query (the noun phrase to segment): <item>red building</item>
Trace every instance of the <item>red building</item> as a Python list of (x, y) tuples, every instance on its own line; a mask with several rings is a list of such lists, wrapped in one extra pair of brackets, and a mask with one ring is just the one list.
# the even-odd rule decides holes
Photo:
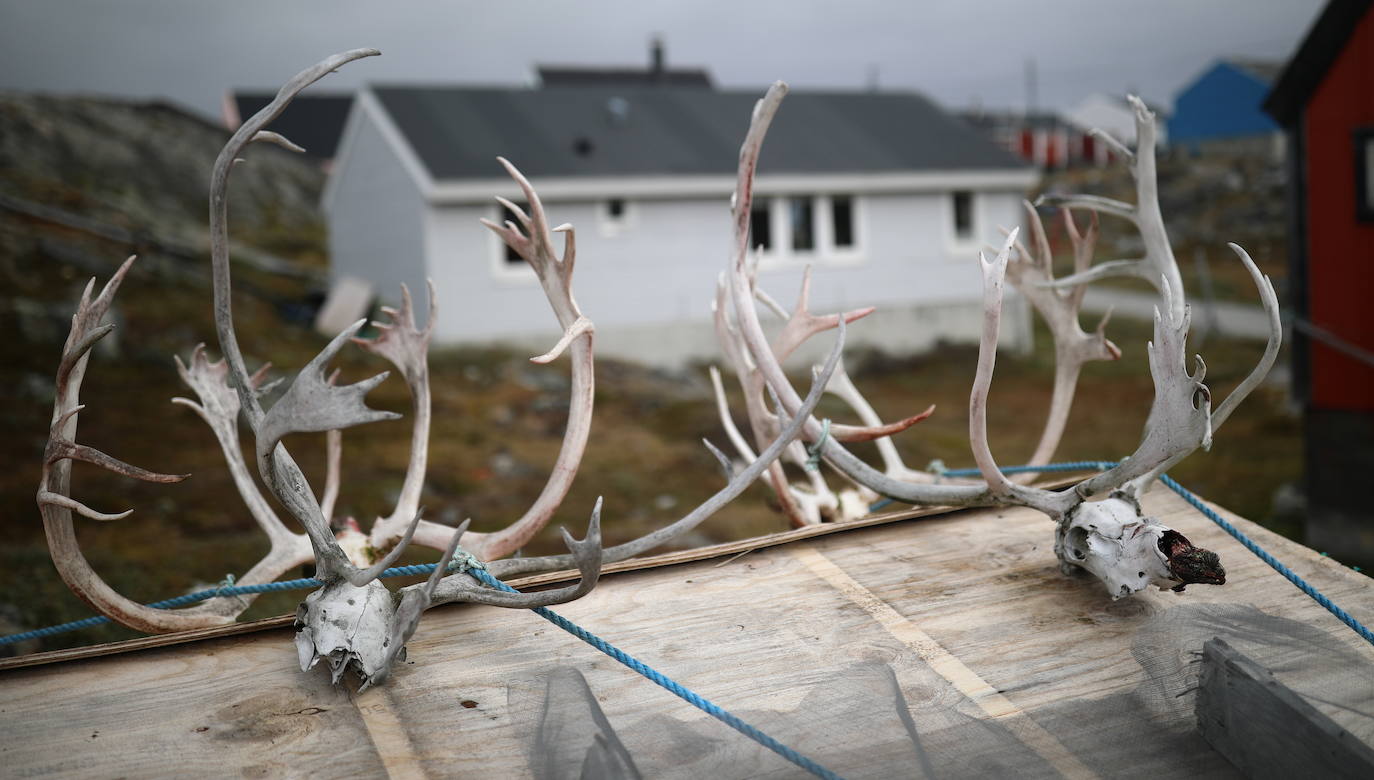
[(1374, 563), (1374, 509), (1363, 488), (1374, 473), (1374, 13), (1371, 0), (1331, 0), (1265, 100), (1264, 108), (1288, 133), (1291, 195), (1289, 304), (1293, 310), (1293, 370), (1295, 394), (1303, 404), (1308, 510), (1308, 544), (1347, 562)]

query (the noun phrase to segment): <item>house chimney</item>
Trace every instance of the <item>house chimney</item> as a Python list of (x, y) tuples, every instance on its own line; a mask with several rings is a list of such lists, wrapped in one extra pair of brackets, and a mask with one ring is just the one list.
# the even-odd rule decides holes
[(661, 37), (656, 36), (651, 40), (650, 59), (650, 82), (656, 84), (661, 83), (664, 79), (665, 70), (664, 61), (664, 47)]

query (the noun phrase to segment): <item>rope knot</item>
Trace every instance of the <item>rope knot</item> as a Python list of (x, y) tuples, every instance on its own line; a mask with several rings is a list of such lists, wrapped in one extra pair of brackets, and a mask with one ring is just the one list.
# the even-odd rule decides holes
[(830, 435), (831, 420), (828, 418), (822, 419), (822, 431), (815, 443), (807, 446), (808, 457), (803, 466), (807, 471), (814, 472), (819, 469), (821, 457), (821, 451), (828, 440)]
[(234, 587), (236, 578), (234, 574), (228, 573), (217, 585), (214, 591), (214, 597), (219, 597), (224, 595), (224, 591)]
[(462, 573), (471, 570), (485, 570), (485, 564), (470, 553), (459, 546), (449, 563), (447, 569), (447, 573)]

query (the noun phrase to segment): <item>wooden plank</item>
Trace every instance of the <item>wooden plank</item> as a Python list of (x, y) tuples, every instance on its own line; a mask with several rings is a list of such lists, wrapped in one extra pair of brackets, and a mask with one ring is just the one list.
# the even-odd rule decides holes
[[(606, 574), (650, 568), (735, 555), (806, 539), (863, 528), (930, 517), (957, 511), (947, 507), (922, 507), (875, 514), (845, 523), (828, 523), (784, 531), (753, 538), (635, 558), (605, 565), (601, 571)], [(194, 642), (209, 639), (282, 628), (294, 623), (294, 613), (227, 625), (173, 633), (140, 637), (134, 639), (4, 658), (0, 658), (0, 670), (67, 661)], [(576, 579), (579, 575), (574, 569), (534, 574), (512, 580), (508, 583), (520, 590), (536, 589)], [(1074, 483), (1072, 478), (1061, 478), (1036, 484), (1040, 487), (1052, 489)]]
[(995, 689), (913, 623), (852, 579), (812, 546), (798, 546), (791, 550), (792, 554), (809, 569), (858, 605), (896, 638), (916, 651), (925, 662), (983, 710), (989, 718), (1002, 720), (1024, 743), (1067, 778), (1094, 778), (1098, 775), (1086, 767), (1054, 737), (1037, 724), (1005, 696)]
[[(213, 640), (191, 651), (169, 648), (39, 668), (61, 672), (24, 681), (22, 669), (0, 680), (0, 774), (10, 777), (212, 777), (233, 774), (248, 777), (280, 777), (304, 771), (323, 776), (384, 775), (384, 768), (345, 689), (321, 686), (287, 662), (295, 650), (280, 642), (260, 642), (262, 634)], [(288, 634), (266, 634), (285, 641)]]
[(1297, 777), (1374, 778), (1374, 749), (1356, 738), (1276, 679), (1272, 673), (1217, 638), (1204, 644), (1200, 689), (1196, 703), (1197, 727), (1203, 738), (1249, 778), (1277, 779)]
[[(1094, 700), (1138, 685), (1143, 674), (1129, 647), (1139, 627), (1171, 606), (1190, 603), (1250, 604), (1325, 630), (1374, 669), (1374, 650), (1171, 494), (1157, 489), (1145, 497), (1146, 509), (1221, 555), (1230, 573), (1229, 585), (1112, 601), (1098, 582), (1060, 575), (1052, 551), (1052, 523), (1029, 509), (977, 510), (814, 537), (803, 544), (828, 561), (827, 577), (787, 547), (757, 550), (737, 559), (704, 560), (608, 575), (592, 594), (557, 611), (843, 774), (859, 778), (912, 774), (913, 752), (890, 704), (819, 697), (858, 663), (878, 662), (889, 668), (924, 736), (965, 723), (1025, 720), (1033, 727), (1008, 730), (1032, 763), (1053, 774), (1053, 744), (1034, 733), (1037, 726), (1081, 761), (1080, 740), (1043, 716), (1064, 704)], [(0, 674), (0, 761), (14, 774), (67, 770), (92, 774), (171, 775), (162, 757), (173, 743), (191, 773), (234, 774), (271, 760), (300, 772), (319, 756), (348, 755), (352, 764), (328, 763), (329, 774), (423, 773), (432, 776), (530, 777), (529, 752), (536, 722), (527, 703), (541, 701), (543, 680), (553, 669), (576, 668), (646, 776), (794, 776), (796, 769), (528, 612), (456, 604), (430, 611), (411, 643), (409, 658), (382, 690), (386, 711), (366, 710), (373, 690), (352, 703), (320, 673), (301, 674), (287, 629), (206, 640), (198, 644), (16, 669)], [(1237, 518), (1240, 526), (1366, 623), (1374, 619), (1370, 580)], [(339, 723), (332, 730), (233, 751), (182, 727), (194, 723), (216, 730), (253, 730), (232, 713), (248, 712), (267, 725), (314, 707)], [(1135, 767), (1142, 776), (1177, 777), (1184, 770), (1162, 752)], [(718, 749), (679, 754), (664, 733), (693, 735)], [(99, 745), (83, 743), (67, 724), (102, 723)], [(280, 690), (300, 695), (279, 709), (254, 703)]]

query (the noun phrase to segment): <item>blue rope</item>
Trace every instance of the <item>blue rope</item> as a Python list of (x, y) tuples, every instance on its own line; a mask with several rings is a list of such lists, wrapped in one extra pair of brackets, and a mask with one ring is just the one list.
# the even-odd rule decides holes
[[(532, 610), (541, 616), (756, 742), (818, 777), (839, 779), (838, 775), (779, 742), (715, 704), (577, 625), (546, 608)], [(1160, 480), (1206, 517), (1220, 527), (1367, 641), (1374, 645), (1374, 633), (1360, 623), (1240, 531), (1207, 507), (1195, 496), (1166, 475)], [(322, 586), (324, 582), (311, 578), (244, 586), (232, 585), (232, 578), (226, 578), (226, 585), (153, 603), (147, 606), (163, 609), (182, 606), (218, 596), (282, 591)], [(0, 638), (2, 645), (107, 623), (109, 618), (99, 616)], [(1004, 468), (1003, 473), (1054, 472), (1109, 469), (1117, 464), (1109, 461), (1079, 461), (1065, 463)], [(480, 563), (470, 559), (450, 564), (450, 569), (463, 570), (491, 587), (510, 592), (518, 592), (482, 569)], [(381, 577), (428, 575), (435, 569), (435, 563), (388, 568)], [(978, 469), (940, 470), (941, 476), (961, 477), (979, 475)], [(884, 499), (869, 507), (874, 511), (892, 503), (892, 499)]]
[[(167, 609), (185, 606), (213, 598), (249, 594), (258, 594), (321, 587), (324, 581), (313, 578), (305, 578), (252, 585), (233, 585), (232, 574), (226, 580), (226, 584), (218, 587), (199, 591), (145, 605), (152, 608)], [(101, 625), (111, 622), (106, 616), (96, 616), (76, 621), (0, 637), (0, 646)], [(395, 567), (384, 570), (380, 577), (387, 578), (405, 576), (428, 575), (435, 569), (436, 564), (421, 564)], [(480, 568), (480, 562), (474, 560), (456, 561), (450, 564), (450, 570), (462, 570), (466, 568)]]
[[(1374, 633), (1345, 611), (1234, 526), (1214, 512), (1192, 493), (1167, 475), (1161, 475), (1159, 479), (1194, 508), (1238, 541), (1250, 551), (1372, 645), (1374, 645)], [(1053, 472), (1091, 470), (1106, 470), (1116, 466), (1117, 462), (1105, 461), (1079, 461), (1039, 466), (1023, 466), (1002, 468), (1003, 473), (1008, 474), (1031, 472)], [(956, 477), (979, 476), (981, 471), (974, 469), (941, 470), (939, 475)], [(889, 498), (885, 498), (869, 506), (872, 512), (895, 502)]]
[[(537, 607), (533, 611), (560, 628), (570, 633), (665, 689), (801, 768), (818, 777), (839, 780), (840, 776), (786, 746), (729, 712), (604, 640), (545, 607)], [(484, 571), (471, 571), (470, 574), (491, 587), (510, 592), (519, 592)]]

